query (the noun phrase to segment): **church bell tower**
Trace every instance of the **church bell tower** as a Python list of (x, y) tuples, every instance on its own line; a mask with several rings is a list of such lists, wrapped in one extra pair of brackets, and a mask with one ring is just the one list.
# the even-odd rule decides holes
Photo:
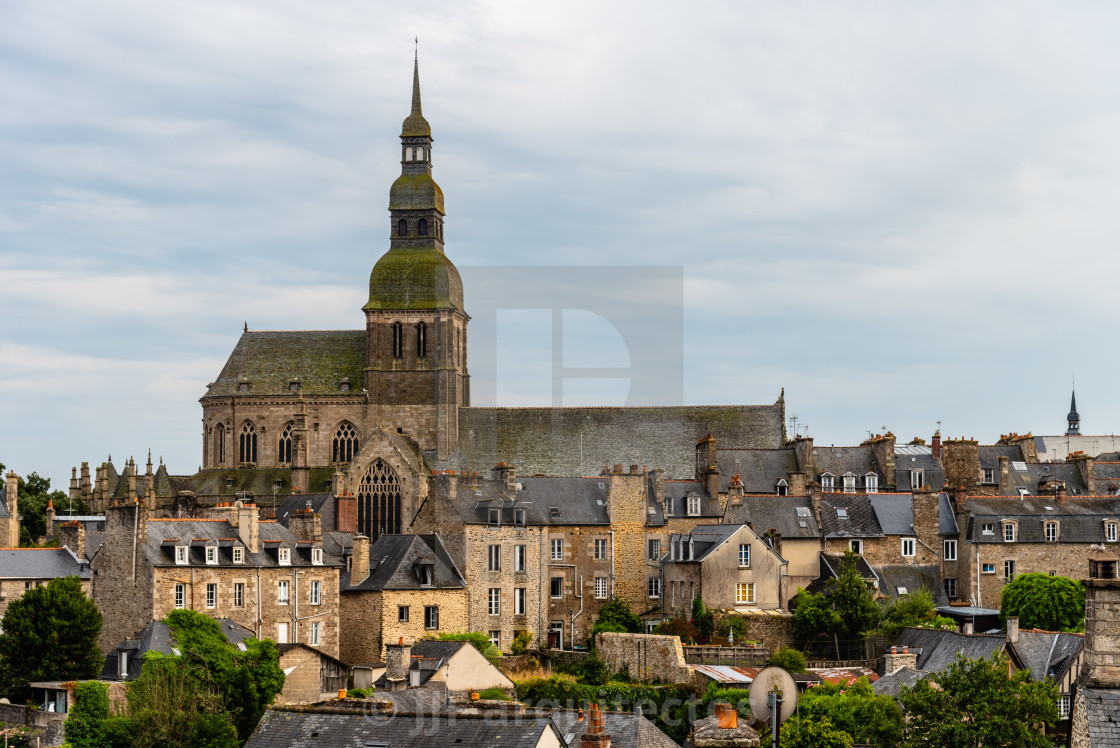
[(416, 440), (424, 451), (434, 451), (437, 459), (446, 459), (457, 449), (458, 408), (469, 405), (469, 376), (467, 372), (467, 325), (470, 318), (464, 310), (462, 281), (456, 268), (444, 253), (444, 196), (432, 176), (432, 131), (422, 112), (417, 60), (415, 59), (411, 111), (403, 123), (401, 135), (401, 174), (390, 188), (390, 248), (377, 262), (371, 274), (369, 299), (365, 307), (367, 338), (365, 388), (369, 394), (370, 422), (407, 435)]

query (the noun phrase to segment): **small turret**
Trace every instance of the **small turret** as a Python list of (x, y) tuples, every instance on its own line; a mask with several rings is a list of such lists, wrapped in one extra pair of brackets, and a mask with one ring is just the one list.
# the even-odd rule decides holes
[(1068, 426), (1066, 436), (1080, 435), (1080, 417), (1076, 405), (1076, 398), (1075, 391), (1071, 393), (1071, 404), (1070, 411), (1067, 416), (1067, 420)]

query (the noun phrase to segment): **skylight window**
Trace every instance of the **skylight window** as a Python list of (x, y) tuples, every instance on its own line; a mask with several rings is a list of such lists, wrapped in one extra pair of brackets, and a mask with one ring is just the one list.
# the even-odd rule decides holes
[(848, 519), (848, 513), (846, 508), (837, 508), (836, 511), (837, 517), (841, 519)]
[(551, 518), (560, 518), (561, 515), (560, 508), (555, 506), (548, 507)]
[(798, 517), (806, 517), (806, 518), (810, 516), (810, 511), (808, 507), (800, 506), (796, 508), (796, 512)]

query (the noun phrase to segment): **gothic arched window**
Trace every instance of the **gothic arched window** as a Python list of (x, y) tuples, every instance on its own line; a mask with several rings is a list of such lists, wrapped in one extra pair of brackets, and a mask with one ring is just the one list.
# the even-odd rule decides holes
[(427, 219), (421, 218), (418, 222), (418, 236), (428, 236), (428, 228)]
[(255, 426), (251, 421), (247, 421), (242, 427), (239, 440), (239, 462), (244, 463), (257, 463), (257, 432)]
[(216, 462), (220, 465), (224, 463), (225, 459), (225, 430), (223, 424), (218, 424), (215, 430), (215, 437), (217, 456)]
[(382, 534), (398, 534), (401, 529), (401, 485), (397, 474), (381, 460), (377, 460), (368, 468), (359, 485), (357, 501), (357, 530), (374, 541)]
[(289, 422), (285, 426), (279, 438), (278, 447), (278, 456), (277, 461), (280, 463), (292, 463), (292, 441), (293, 423)]
[(426, 354), (426, 323), (421, 321), (416, 325), (417, 337), (417, 357), (424, 357)]
[(403, 326), (400, 321), (392, 323), (392, 357), (398, 359), (403, 357)]
[(339, 426), (335, 433), (332, 448), (332, 453), (336, 462), (345, 463), (351, 462), (358, 451), (359, 444), (357, 432), (353, 425), (348, 422), (344, 421)]
[(407, 236), (408, 233), (407, 222), (405, 219), (400, 219), (398, 222), (398, 236)]

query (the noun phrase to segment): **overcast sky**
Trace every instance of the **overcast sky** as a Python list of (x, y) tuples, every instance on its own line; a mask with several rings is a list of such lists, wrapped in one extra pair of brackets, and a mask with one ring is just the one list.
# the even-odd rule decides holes
[[(469, 276), (482, 266), (675, 267), (683, 275), (684, 403), (771, 403), (785, 386), (788, 409), (819, 443), (853, 444), (886, 426), (905, 439), (935, 431), (991, 442), (1005, 432), (1061, 433), (1074, 375), (1085, 433), (1109, 433), (1120, 425), (1114, 311), (1120, 158), (1118, 7), (1108, 3), (504, 2), (61, 2), (38, 0), (0, 4), (0, 462), (24, 474), (37, 470), (65, 489), (71, 465), (152, 452), (176, 473), (193, 473), (201, 459), (200, 398), (243, 329), (360, 329), (370, 267), (388, 246), (387, 189), (400, 170), (398, 133), (409, 104), (414, 35), (419, 35), (424, 111), (435, 133), (435, 174), (447, 197), (447, 253)], [(489, 391), (505, 406), (549, 401), (548, 315), (505, 315), (494, 366), (472, 347), (477, 405)], [(613, 336), (587, 333), (589, 365), (624, 366), (633, 359)], [(624, 401), (626, 386), (567, 389), (590, 402)]]

